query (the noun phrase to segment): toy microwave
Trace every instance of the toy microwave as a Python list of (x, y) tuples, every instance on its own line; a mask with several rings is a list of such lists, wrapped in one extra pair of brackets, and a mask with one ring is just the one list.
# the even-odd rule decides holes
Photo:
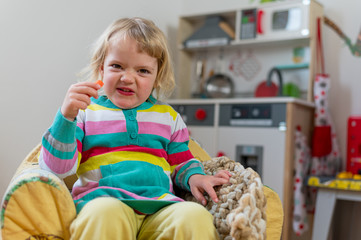
[(290, 1), (285, 1), (273, 3), (263, 4), (256, 8), (249, 9), (245, 9), (241, 11), (240, 39), (272, 40), (280, 40), (289, 38), (308, 37), (310, 33), (309, 29), (310, 9), (311, 0), (292, 0)]

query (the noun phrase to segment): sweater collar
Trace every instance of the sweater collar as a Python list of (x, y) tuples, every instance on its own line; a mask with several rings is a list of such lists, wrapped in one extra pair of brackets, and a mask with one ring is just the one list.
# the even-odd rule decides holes
[[(118, 109), (125, 110), (127, 109), (122, 109), (113, 104), (109, 98), (105, 95), (103, 95), (98, 98), (99, 99), (92, 98), (92, 102), (93, 102), (96, 104), (109, 108), (114, 109)], [(157, 101), (158, 100), (151, 95), (150, 95), (148, 99), (140, 105), (134, 108), (131, 109), (135, 110), (143, 110), (151, 108)]]

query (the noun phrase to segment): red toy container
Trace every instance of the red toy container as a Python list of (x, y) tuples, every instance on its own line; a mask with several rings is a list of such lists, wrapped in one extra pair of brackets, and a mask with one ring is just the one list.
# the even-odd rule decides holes
[(350, 116), (348, 119), (348, 126), (347, 147), (347, 171), (348, 171), (354, 174), (361, 174), (361, 116)]

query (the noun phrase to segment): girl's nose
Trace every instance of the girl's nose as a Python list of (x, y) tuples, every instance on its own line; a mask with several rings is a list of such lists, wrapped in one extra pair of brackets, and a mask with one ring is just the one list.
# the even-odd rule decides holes
[(120, 80), (125, 83), (132, 83), (134, 81), (134, 77), (132, 72), (128, 70), (129, 71), (124, 71), (122, 75), (121, 76)]

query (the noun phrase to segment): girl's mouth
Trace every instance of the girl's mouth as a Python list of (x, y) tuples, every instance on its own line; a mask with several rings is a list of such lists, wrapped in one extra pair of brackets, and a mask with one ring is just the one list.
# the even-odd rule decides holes
[(134, 94), (134, 91), (128, 88), (117, 88), (117, 90), (120, 94), (124, 95), (129, 96)]

